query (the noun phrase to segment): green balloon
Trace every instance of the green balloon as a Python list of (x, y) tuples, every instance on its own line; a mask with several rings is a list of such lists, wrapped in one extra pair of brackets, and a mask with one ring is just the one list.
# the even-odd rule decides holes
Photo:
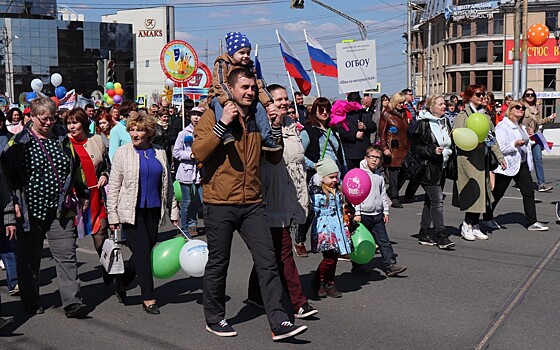
[(181, 249), (186, 242), (186, 240), (182, 237), (177, 237), (172, 239), (162, 242), (155, 246), (151, 255), (151, 261), (153, 276), (160, 279), (166, 279), (175, 275), (181, 269), (179, 258)]
[(467, 119), (466, 123), (466, 127), (474, 131), (478, 137), (478, 142), (484, 142), (490, 130), (490, 121), (489, 123), (488, 118), (485, 114), (479, 113), (472, 113)]
[(176, 180), (173, 184), (174, 193), (175, 195), (175, 199), (179, 202), (183, 201), (182, 200), (182, 193), (180, 185), (180, 183)]
[(366, 264), (372, 260), (374, 256), (376, 249), (376, 244), (374, 239), (372, 235), (365, 227), (361, 222), (358, 227), (352, 236), (352, 240), (354, 247), (354, 251), (350, 255), (351, 260), (358, 264)]
[(479, 143), (477, 134), (472, 130), (468, 128), (457, 128), (453, 130), (453, 139), (457, 147), (465, 151), (471, 151), (475, 149)]

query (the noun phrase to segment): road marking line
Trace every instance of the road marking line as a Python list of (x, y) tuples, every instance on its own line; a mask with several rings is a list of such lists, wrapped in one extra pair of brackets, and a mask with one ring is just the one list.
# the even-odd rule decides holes
[(475, 347), (475, 350), (481, 350), (484, 348), (489, 346), (488, 342), (493, 336), (496, 331), (511, 313), (523, 300), (542, 273), (545, 267), (554, 257), (560, 248), (560, 237), (554, 246), (549, 250), (548, 254), (545, 254), (525, 279), (517, 290), (504, 306), (498, 316), (489, 326)]

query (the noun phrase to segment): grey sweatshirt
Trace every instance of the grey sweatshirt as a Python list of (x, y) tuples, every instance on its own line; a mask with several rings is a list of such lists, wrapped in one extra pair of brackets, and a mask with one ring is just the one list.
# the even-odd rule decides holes
[(386, 192), (384, 179), (378, 168), (376, 172), (372, 172), (367, 165), (366, 159), (360, 162), (360, 169), (364, 170), (369, 176), (372, 184), (370, 193), (364, 201), (355, 207), (356, 211), (355, 215), (365, 215), (372, 216), (381, 214), (388, 215), (389, 213), (389, 205), (390, 201)]

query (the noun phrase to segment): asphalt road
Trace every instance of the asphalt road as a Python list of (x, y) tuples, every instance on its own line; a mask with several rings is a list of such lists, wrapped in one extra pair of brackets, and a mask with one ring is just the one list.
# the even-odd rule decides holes
[[(392, 209), (388, 229), (400, 263), (409, 267), (402, 277), (387, 279), (380, 269), (381, 259), (379, 255), (369, 265), (373, 271), (369, 277), (358, 277), (350, 274), (350, 262), (339, 262), (337, 270), (337, 285), (344, 294), (341, 299), (309, 300), (319, 311), (315, 319), (300, 321), (310, 327), (307, 332), (291, 342), (277, 343), (272, 342), (266, 318), (262, 311), (244, 303), (251, 264), (250, 254), (239, 236), (235, 236), (227, 288), (227, 318), (240, 334), (234, 338), (219, 338), (205, 331), (202, 305), (202, 278), (187, 277), (182, 271), (169, 280), (156, 280), (156, 293), (162, 314), (158, 316), (151, 316), (142, 311), (138, 286), (129, 291), (132, 306), (120, 305), (112, 292), (103, 286), (100, 267), (89, 237), (80, 241), (78, 255), (84, 300), (90, 308), (89, 318), (81, 320), (67, 320), (61, 307), (55, 270), (47, 248), (44, 252), (41, 292), (46, 313), (26, 319), (19, 298), (7, 296), (4, 273), (0, 271), (0, 288), (4, 315), (15, 316), (16, 322), (11, 333), (0, 338), (0, 349), (48, 350), (53, 349), (317, 349), (337, 348), (342, 349), (559, 349), (560, 335), (557, 331), (560, 318), (559, 298), (560, 264), (557, 254), (560, 244), (559, 226), (554, 211), (554, 202), (560, 198), (560, 159), (545, 159), (546, 178), (555, 187), (551, 193), (536, 193), (539, 220), (548, 224), (550, 230), (546, 232), (530, 232), (525, 229), (520, 192), (511, 187), (497, 209), (495, 218), (504, 228), (491, 234), (488, 241), (466, 242), (459, 237), (458, 227), (464, 215), (451, 205), (451, 182), (446, 185), (445, 219), (457, 248), (453, 252), (418, 245), (415, 236), (418, 231), (422, 204), (420, 200), (401, 209)], [(311, 254), (309, 258), (296, 258), (304, 290), (309, 296), (311, 277), (322, 256)]]

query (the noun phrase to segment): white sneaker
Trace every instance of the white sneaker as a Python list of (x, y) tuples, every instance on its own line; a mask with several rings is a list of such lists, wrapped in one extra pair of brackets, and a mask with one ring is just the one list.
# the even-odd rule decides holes
[(527, 230), (532, 231), (548, 231), (549, 229), (549, 227), (545, 226), (541, 223), (539, 222), (537, 222), (527, 228), (529, 229)]
[(483, 233), (480, 229), (478, 224), (474, 225), (473, 224), (473, 229), (472, 231), (475, 238), (475, 239), (486, 240), (488, 239), (488, 236)]
[(473, 226), (469, 225), (464, 222), (463, 223), (461, 227), (461, 236), (466, 240), (470, 241), (474, 241), (475, 239), (475, 237), (473, 231)]
[(2, 260), (0, 260), (0, 268), (1, 270), (5, 270), (6, 269), (4, 264)]

